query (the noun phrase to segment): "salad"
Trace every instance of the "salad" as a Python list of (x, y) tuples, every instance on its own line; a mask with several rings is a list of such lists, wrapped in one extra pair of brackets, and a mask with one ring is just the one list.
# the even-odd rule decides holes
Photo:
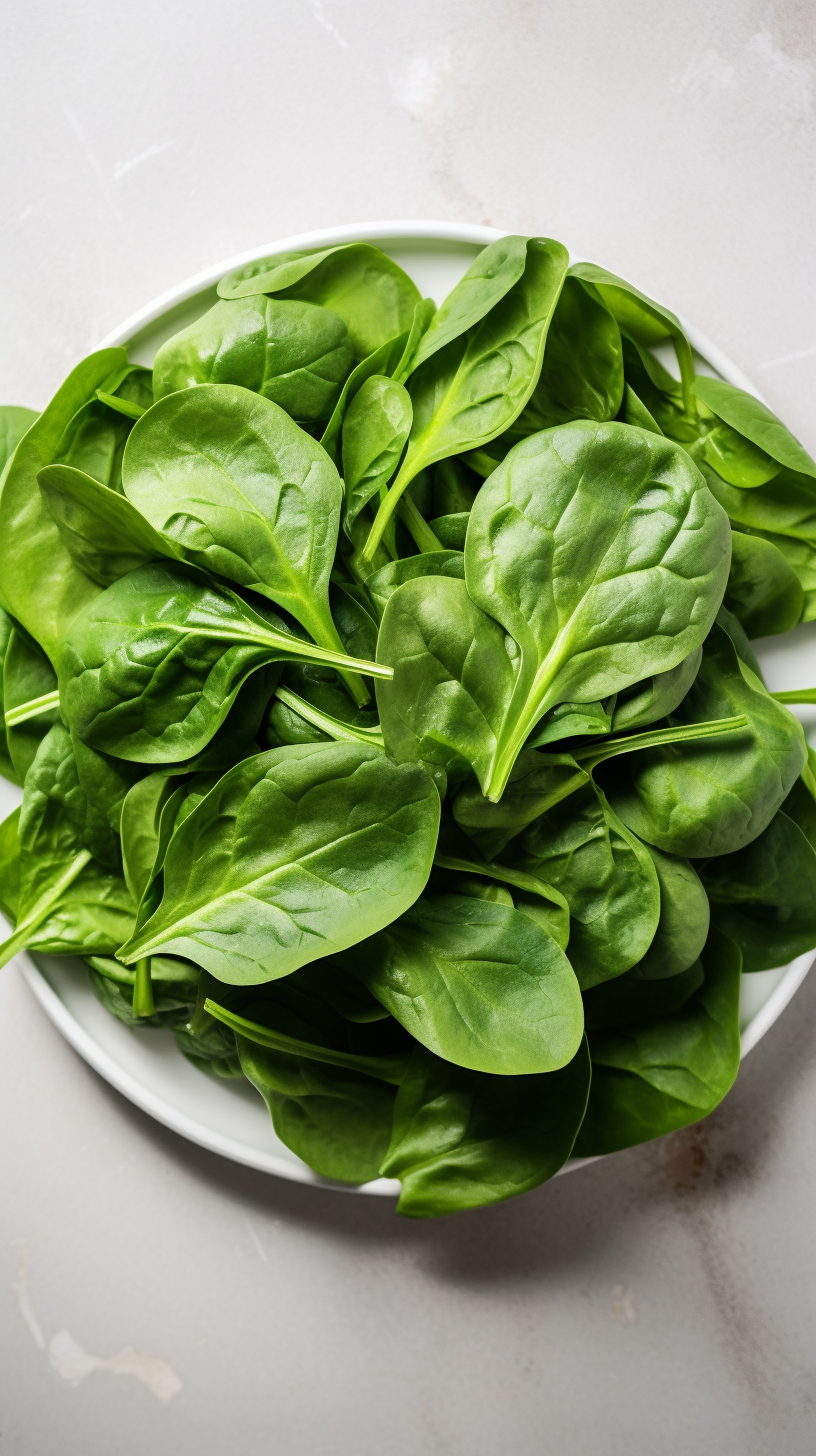
[(571, 263), (555, 240), (509, 236), (486, 247), (438, 309), (382, 250), (363, 242), (265, 257), (222, 278), (215, 306), (161, 346), (151, 371), (109, 347), (80, 362), (41, 414), (14, 406), (0, 410), (1, 772), (23, 788), (22, 805), (0, 825), (0, 906), (12, 929), (0, 952), (82, 956), (96, 996), (125, 1025), (172, 1028), (181, 1053), (209, 1076), (248, 1079), (267, 1103), (277, 1136), (321, 1176), (353, 1184), (398, 1177), (400, 1213), (423, 1218), (493, 1203), (541, 1185), (567, 1161), (637, 1144), (705, 1117), (726, 1094), (738, 1071), (740, 976), (780, 965), (816, 946), (816, 760), (788, 703), (816, 702), (816, 690), (769, 694), (749, 641), (816, 619), (816, 465), (782, 423), (751, 395), (699, 369), (677, 317), (601, 266)]

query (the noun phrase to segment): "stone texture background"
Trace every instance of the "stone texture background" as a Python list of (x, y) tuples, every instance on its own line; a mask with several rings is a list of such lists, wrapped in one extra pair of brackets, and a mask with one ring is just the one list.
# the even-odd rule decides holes
[[(385, 1202), (297, 1187), (238, 1168), (185, 1144), (133, 1109), (83, 1065), (47, 1022), (13, 971), (0, 976), (0, 1058), (3, 1177), (0, 1181), (0, 1450), (7, 1456), (181, 1456), (252, 1450), (335, 1456), (585, 1455), (602, 1449), (609, 1456), (803, 1456), (814, 1448), (816, 979), (811, 979), (745, 1065), (734, 1093), (706, 1126), (577, 1172), (510, 1205), (432, 1224), (398, 1221)], [(816, 290), (813, 279), (816, 28), (808, 0), (693, 0), (681, 7), (643, 0), (405, 0), (397, 7), (366, 0), (143, 0), (137, 8), (91, 0), (29, 0), (4, 13), (0, 398), (40, 408), (72, 364), (118, 321), (176, 282), (232, 253), (305, 228), (396, 217), (455, 219), (553, 235), (638, 282), (695, 321), (739, 363), (812, 451), (816, 448)]]

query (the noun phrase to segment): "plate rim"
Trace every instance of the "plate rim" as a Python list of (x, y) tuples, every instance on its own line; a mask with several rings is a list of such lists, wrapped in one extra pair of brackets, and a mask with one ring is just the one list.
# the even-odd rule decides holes
[[(292, 1163), (273, 1153), (266, 1153), (197, 1121), (152, 1091), (115, 1060), (77, 1020), (27, 952), (22, 952), (11, 960), (52, 1023), (76, 1052), (122, 1095), (160, 1123), (191, 1142), (232, 1161), (304, 1185), (346, 1192), (396, 1197), (400, 1188), (397, 1180), (382, 1178), (357, 1186), (321, 1178), (303, 1162)], [(180, 306), (199, 293), (214, 286), (225, 273), (270, 253), (339, 242), (400, 240), (484, 245), (509, 235), (508, 230), (484, 225), (413, 219), (398, 219), (349, 224), (303, 231), (241, 252), (197, 272), (132, 314), (103, 338), (97, 348), (125, 346), (172, 308)], [(741, 1035), (741, 1060), (755, 1047), (785, 1009), (814, 963), (814, 952), (806, 952), (784, 967), (784, 975)], [(682, 316), (678, 316), (694, 350), (731, 383), (765, 402), (752, 382), (713, 340)], [(570, 1159), (558, 1173), (565, 1173), (600, 1159)]]

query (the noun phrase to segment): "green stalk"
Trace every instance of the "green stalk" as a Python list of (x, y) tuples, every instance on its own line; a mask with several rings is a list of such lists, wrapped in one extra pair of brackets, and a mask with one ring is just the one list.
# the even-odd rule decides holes
[(443, 549), (441, 544), (421, 514), (414, 501), (406, 493), (397, 504), (396, 513), (409, 531), (420, 553), (435, 552)]
[(149, 957), (138, 959), (136, 965), (133, 996), (133, 1013), (139, 1017), (149, 1017), (155, 1015), (155, 1007)]
[(809, 689), (796, 690), (770, 693), (770, 696), (780, 703), (787, 704), (816, 704), (816, 688), (807, 688)]
[(363, 562), (372, 562), (387, 526), (406, 488), (417, 472), (406, 458), (386, 496), (379, 506), (361, 555)]
[(260, 1045), (277, 1051), (352, 1070), (399, 1086), (405, 1073), (408, 1058), (404, 1055), (382, 1056), (366, 1056), (351, 1054), (299, 1040), (234, 1014), (208, 998), (204, 1004), (205, 1011), (240, 1035)]
[(360, 728), (349, 725), (315, 708), (301, 697), (285, 687), (277, 687), (275, 696), (304, 719), (337, 741), (359, 742), (370, 744), (384, 750), (384, 740), (379, 728)]
[(60, 698), (59, 691), (55, 690), (10, 709), (5, 713), (5, 727), (12, 727), (58, 707)]
[(602, 746), (590, 745), (574, 750), (571, 755), (577, 762), (586, 764), (590, 770), (607, 759), (621, 754), (678, 742), (688, 742), (728, 734), (747, 726), (748, 718), (744, 714), (718, 720), (712, 720), (701, 724), (685, 725), (649, 731), (618, 739), (612, 739)]
[(47, 891), (41, 896), (27, 916), (17, 924), (13, 933), (0, 947), (0, 968), (4, 965), (16, 954), (27, 947), (32, 934), (48, 916), (50, 912), (63, 893), (73, 882), (92, 857), (89, 851), (83, 849), (71, 862), (69, 866)]

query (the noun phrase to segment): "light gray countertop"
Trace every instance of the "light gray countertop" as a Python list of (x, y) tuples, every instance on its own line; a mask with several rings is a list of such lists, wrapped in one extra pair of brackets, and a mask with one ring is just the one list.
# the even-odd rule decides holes
[[(242, 1169), (184, 1143), (124, 1102), (64, 1045), (14, 971), (0, 975), (0, 1264), (0, 1451), (5, 1456), (212, 1456), (261, 1450), (289, 1455), (592, 1456), (804, 1456), (816, 1447), (814, 1248), (816, 1171), (816, 979), (812, 976), (744, 1066), (733, 1094), (704, 1126), (575, 1172), (509, 1205), (428, 1224), (397, 1219), (387, 1201), (300, 1187)], [(732, 356), (811, 450), (816, 449), (816, 287), (813, 280), (816, 27), (808, 0), (663, 3), (448, 0), (247, 0), (103, 5), (100, 0), (31, 0), (5, 13), (1, 399), (41, 408), (69, 368), (118, 322), (173, 284), (231, 254), (309, 227), (396, 217), (452, 219), (553, 235), (653, 292), (695, 322)]]

